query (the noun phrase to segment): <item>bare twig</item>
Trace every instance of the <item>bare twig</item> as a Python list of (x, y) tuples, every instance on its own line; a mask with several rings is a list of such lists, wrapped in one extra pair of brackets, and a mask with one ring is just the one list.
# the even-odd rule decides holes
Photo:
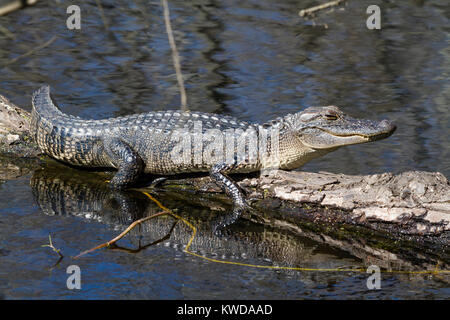
[(86, 254), (102, 248), (111, 246), (113, 244), (122, 238), (134, 228), (138, 225), (146, 221), (161, 215), (169, 214), (169, 212), (167, 211), (162, 211), (160, 212), (155, 214), (135, 221), (131, 224), (120, 234), (118, 236), (107, 242), (99, 245), (88, 250), (84, 251), (77, 255), (77, 256), (73, 258), (76, 259)]
[(6, 28), (1, 25), (0, 26), (0, 32), (4, 34), (7, 37), (11, 39), (15, 39), (16, 38), (15, 35)]
[(55, 34), (54, 36), (43, 44), (15, 58), (6, 63), (6, 65), (11, 64), (17, 61), (22, 58), (29, 56), (38, 51), (50, 45), (57, 37)]
[(166, 31), (168, 35), (168, 39), (171, 47), (174, 67), (176, 72), (176, 75), (180, 91), (181, 101), (181, 109), (184, 111), (188, 111), (187, 106), (187, 98), (183, 78), (181, 71), (180, 60), (179, 56), (174, 39), (171, 25), (170, 20), (170, 14), (168, 5), (167, 0), (161, 0), (162, 5), (164, 10), (164, 16)]
[(60, 251), (60, 249), (55, 248), (52, 242), (51, 236), (49, 233), (49, 244), (43, 245), (40, 247), (49, 247), (55, 252), (59, 255), (60, 258), (63, 258), (63, 256)]
[(306, 9), (304, 9), (299, 12), (299, 16), (303, 17), (306, 16), (310, 15), (316, 12), (317, 11), (325, 9), (330, 7), (339, 5), (340, 4), (346, 0), (335, 0), (323, 4)]
[(109, 26), (105, 16), (104, 13), (103, 8), (101, 4), (100, 0), (96, 0), (97, 5), (100, 12), (101, 18), (105, 28), (108, 32), (109, 29)]
[(124, 252), (131, 253), (137, 253), (149, 247), (163, 242), (169, 239), (175, 227), (179, 221), (180, 220), (176, 220), (173, 224), (172, 226), (165, 236), (146, 245), (142, 246), (141, 246), (139, 242), (139, 247), (136, 249), (131, 249), (123, 247), (121, 247), (114, 243), (112, 247), (111, 245), (111, 250)]
[(38, 1), (36, 0), (14, 0), (0, 8), (0, 16), (5, 15), (12, 12), (19, 10), (27, 6), (33, 5)]

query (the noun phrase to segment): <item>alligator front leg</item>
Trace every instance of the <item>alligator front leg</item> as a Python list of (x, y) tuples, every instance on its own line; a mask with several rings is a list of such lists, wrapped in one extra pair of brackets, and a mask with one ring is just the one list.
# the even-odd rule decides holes
[(114, 177), (110, 182), (110, 186), (115, 189), (122, 189), (132, 184), (136, 181), (143, 170), (144, 164), (140, 156), (124, 141), (118, 138), (104, 138), (103, 143), (104, 149), (111, 162), (118, 170)]
[(225, 227), (234, 223), (242, 214), (247, 207), (243, 193), (238, 185), (229, 178), (226, 174), (227, 171), (231, 171), (234, 165), (221, 164), (217, 164), (212, 167), (210, 171), (210, 176), (215, 183), (222, 188), (222, 189), (228, 196), (232, 198), (234, 206), (233, 211), (231, 215), (227, 215), (222, 221), (220, 221), (216, 227), (216, 233), (221, 233), (221, 229), (225, 228)]

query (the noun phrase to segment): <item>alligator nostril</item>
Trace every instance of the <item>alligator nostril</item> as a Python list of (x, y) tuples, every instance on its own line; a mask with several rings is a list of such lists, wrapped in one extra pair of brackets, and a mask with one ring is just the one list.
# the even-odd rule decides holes
[(392, 122), (388, 120), (382, 120), (380, 123), (381, 126), (386, 128), (389, 132), (394, 132), (396, 129), (396, 125)]

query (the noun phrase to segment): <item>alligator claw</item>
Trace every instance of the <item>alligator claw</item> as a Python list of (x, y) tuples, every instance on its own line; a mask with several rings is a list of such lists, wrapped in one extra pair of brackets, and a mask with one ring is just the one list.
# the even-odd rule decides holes
[(158, 178), (157, 178), (151, 181), (150, 185), (148, 186), (154, 188), (161, 184), (162, 183), (168, 179), (165, 177), (160, 177)]

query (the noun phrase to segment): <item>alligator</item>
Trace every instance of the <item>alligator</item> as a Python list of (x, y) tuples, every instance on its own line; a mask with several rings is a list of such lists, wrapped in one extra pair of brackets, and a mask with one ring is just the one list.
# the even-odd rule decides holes
[(107, 167), (117, 169), (116, 173), (109, 183), (112, 189), (123, 189), (135, 185), (139, 178), (146, 173), (164, 176), (183, 173), (208, 172), (211, 178), (233, 201), (234, 207), (231, 215), (222, 223), (222, 227), (230, 224), (237, 220), (245, 210), (249, 208), (243, 192), (235, 182), (230, 178), (228, 174), (256, 172), (268, 169), (292, 170), (300, 167), (309, 161), (344, 146), (369, 142), (386, 138), (394, 132), (397, 127), (389, 120), (375, 121), (351, 118), (335, 106), (309, 107), (300, 112), (284, 116), (263, 124), (245, 122), (229, 116), (196, 112), (168, 111), (152, 112), (99, 120), (89, 120), (65, 114), (58, 109), (51, 99), (49, 85), (44, 85), (33, 94), (32, 107), (31, 133), (42, 152), (67, 164), (84, 167), (103, 168)]

